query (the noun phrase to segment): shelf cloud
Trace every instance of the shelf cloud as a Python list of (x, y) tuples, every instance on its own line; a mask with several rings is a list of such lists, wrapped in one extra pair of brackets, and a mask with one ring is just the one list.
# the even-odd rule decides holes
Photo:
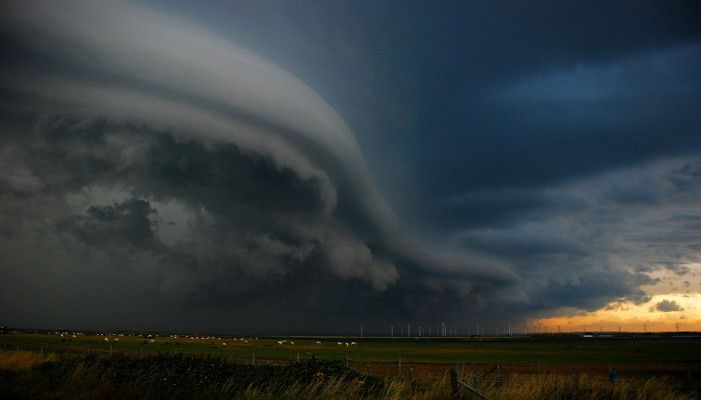
[[(444, 158), (445, 177), (419, 190), (435, 194), (409, 224), (387, 201), (359, 137), (340, 113), (303, 79), (224, 33), (156, 4), (106, 1), (19, 1), (6, 3), (0, 21), (2, 28), (0, 159), (0, 241), (3, 304), (15, 304), (8, 313), (18, 324), (159, 327), (175, 329), (195, 325), (214, 330), (253, 327), (262, 333), (284, 328), (295, 332), (343, 330), (359, 321), (399, 321), (448, 317), (461, 323), (492, 314), (518, 318), (561, 307), (596, 308), (615, 297), (645, 298), (641, 286), (653, 282), (648, 273), (662, 266), (622, 254), (620, 250), (659, 240), (650, 224), (668, 217), (666, 226), (680, 227), (677, 246), (645, 250), (654, 259), (667, 254), (671, 261), (698, 262), (695, 206), (699, 198), (698, 149), (646, 159), (632, 167), (608, 165), (574, 173), (572, 179), (545, 179), (547, 168), (534, 172), (524, 185), (490, 187), (474, 176), (484, 169), (513, 171), (513, 165), (494, 166), (492, 161), (466, 168), (451, 156)], [(606, 124), (608, 116), (589, 102), (605, 97), (628, 104), (608, 91), (651, 93), (646, 82), (663, 68), (661, 92), (666, 98), (687, 97), (699, 87), (688, 87), (690, 66), (699, 65), (699, 47), (695, 44), (617, 62), (550, 74), (545, 72), (518, 79), (482, 98), (495, 114), (511, 106), (506, 125), (529, 113), (526, 122), (559, 129), (570, 121)], [(583, 107), (590, 115), (550, 117), (544, 110), (554, 98)], [(408, 161), (417, 169), (437, 155), (431, 144), (422, 149), (431, 155)], [(57, 299), (34, 313), (42, 298)], [(622, 117), (622, 124), (634, 129), (638, 124)], [(562, 160), (554, 153), (553, 166)]]

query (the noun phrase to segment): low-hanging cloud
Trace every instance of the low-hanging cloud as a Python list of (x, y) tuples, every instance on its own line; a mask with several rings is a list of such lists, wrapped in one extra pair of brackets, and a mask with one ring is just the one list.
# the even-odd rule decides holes
[[(433, 291), (457, 291), (467, 295), (477, 289), (515, 283), (516, 276), (503, 266), (478, 264), (469, 258), (443, 257), (410, 236), (375, 188), (355, 137), (338, 113), (306, 84), (269, 61), (191, 23), (134, 3), (98, 2), (55, 3), (38, 1), (9, 3), (2, 18), (3, 30), (16, 39), (8, 46), (1, 87), (9, 104), (2, 151), (13, 156), (2, 176), (4, 226), (24, 225), (26, 230), (8, 228), (6, 234), (14, 240), (42, 231), (72, 256), (47, 255), (69, 269), (80, 251), (85, 253), (84, 263), (104, 262), (149, 266), (138, 272), (154, 281), (157, 293), (185, 305), (231, 304), (246, 296), (285, 298), (287, 287), (305, 288), (311, 275), (320, 274), (344, 282), (359, 281), (379, 293), (404, 285), (415, 286), (427, 278)], [(44, 201), (58, 204), (51, 210), (35, 213)], [(14, 221), (15, 211), (22, 210), (23, 222)]]
[[(8, 307), (7, 316), (18, 325), (162, 327), (176, 329), (245, 329), (261, 332), (338, 332), (361, 321), (385, 328), (390, 323), (455, 321), (458, 325), (481, 318), (523, 318), (564, 308), (595, 309), (620, 296), (642, 302), (647, 294), (640, 287), (654, 282), (650, 274), (661, 269), (683, 271), (687, 263), (698, 262), (698, 156), (692, 152), (607, 171), (533, 187), (521, 182), (510, 187), (481, 187), (444, 199), (438, 190), (426, 214), (431, 221), (425, 232), (410, 232), (377, 190), (357, 139), (341, 115), (307, 84), (278, 65), (195, 23), (133, 2), (81, 1), (62, 4), (47, 1), (9, 2), (0, 18), (3, 33), (0, 87), (3, 120), (0, 129), (0, 266), (5, 278), (0, 284), (0, 301)], [(599, 90), (628, 73), (616, 66), (639, 65), (634, 82), (646, 81), (658, 58), (648, 56), (621, 63), (526, 81), (509, 92), (509, 103), (581, 102), (605, 97), (613, 102), (619, 94)], [(684, 46), (660, 55), (685, 65), (698, 64), (698, 46)], [(561, 89), (569, 96), (582, 79), (594, 85), (573, 97), (562, 98)], [(477, 172), (454, 168), (449, 174), (485, 179)], [(675, 86), (671, 84), (664, 93), (673, 99)]]

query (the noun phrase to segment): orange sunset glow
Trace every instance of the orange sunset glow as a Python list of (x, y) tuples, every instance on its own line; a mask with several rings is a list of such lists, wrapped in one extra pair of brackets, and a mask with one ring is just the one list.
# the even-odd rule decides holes
[(559, 327), (560, 332), (599, 331), (609, 332), (613, 331), (644, 332), (701, 331), (701, 294), (667, 294), (652, 296), (649, 301), (637, 305), (631, 301), (620, 301), (612, 302), (599, 310), (578, 314), (539, 319), (531, 322), (531, 326), (543, 332), (557, 332)]
[(656, 283), (641, 287), (648, 296), (646, 301), (637, 304), (631, 299), (622, 298), (611, 302), (597, 310), (591, 311), (565, 311), (553, 316), (530, 320), (528, 331), (551, 332), (579, 332), (583, 331), (596, 332), (602, 331), (607, 332), (656, 332), (701, 331), (701, 293), (697, 290), (701, 285), (696, 271), (700, 266), (696, 263), (689, 263), (681, 276), (668, 271), (655, 271), (648, 274)]

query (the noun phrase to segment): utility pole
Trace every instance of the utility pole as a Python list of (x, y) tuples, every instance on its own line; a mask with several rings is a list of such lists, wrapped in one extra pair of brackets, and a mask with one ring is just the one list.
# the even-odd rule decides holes
[(410, 331), (410, 329), (411, 325), (409, 324), (407, 324), (407, 337), (410, 337), (411, 336)]
[(393, 326), (392, 324), (391, 327), (391, 337), (394, 337)]
[(363, 326), (361, 323), (360, 328), (360, 336), (363, 337), (364, 335), (363, 330)]

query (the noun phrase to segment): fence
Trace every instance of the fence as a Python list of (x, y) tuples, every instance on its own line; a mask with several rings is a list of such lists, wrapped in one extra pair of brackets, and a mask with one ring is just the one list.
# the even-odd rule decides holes
[[(635, 366), (627, 365), (614, 366), (610, 364), (578, 366), (568, 365), (551, 366), (537, 361), (526, 363), (513, 363), (506, 365), (497, 361), (491, 364), (462, 363), (450, 368), (451, 387), (469, 392), (478, 397), (482, 394), (473, 392), (474, 387), (456, 378), (468, 370), (474, 381), (489, 378), (498, 384), (510, 374), (547, 374), (555, 372), (562, 374), (573, 374), (585, 373), (595, 375), (615, 381), (619, 376), (670, 375), (691, 379), (696, 377), (692, 369), (699, 366), (694, 364), (656, 365)], [(0, 349), (7, 351), (30, 351), (43, 354), (50, 353), (69, 355), (106, 355), (119, 354), (134, 357), (147, 357), (167, 355), (177, 355), (181, 353), (178, 343), (143, 344), (138, 347), (124, 345), (117, 341), (112, 340), (104, 343), (84, 343), (67, 341), (62, 343), (18, 342), (0, 341)], [(400, 356), (394, 361), (354, 361), (347, 357), (342, 361), (347, 366), (372, 376), (405, 379), (411, 381), (441, 378), (445, 376), (448, 365), (437, 363), (417, 363), (403, 361)], [(270, 358), (254, 353), (233, 357), (225, 352), (186, 352), (191, 356), (210, 356), (217, 357), (228, 363), (274, 364), (278, 365), (301, 360), (298, 352), (295, 358)]]
[(466, 389), (474, 395), (483, 400), (488, 400), (486, 396), (477, 389), (466, 383), (465, 383), (458, 379), (458, 371), (457, 366), (450, 369), (451, 393), (451, 400), (460, 400), (460, 387)]

